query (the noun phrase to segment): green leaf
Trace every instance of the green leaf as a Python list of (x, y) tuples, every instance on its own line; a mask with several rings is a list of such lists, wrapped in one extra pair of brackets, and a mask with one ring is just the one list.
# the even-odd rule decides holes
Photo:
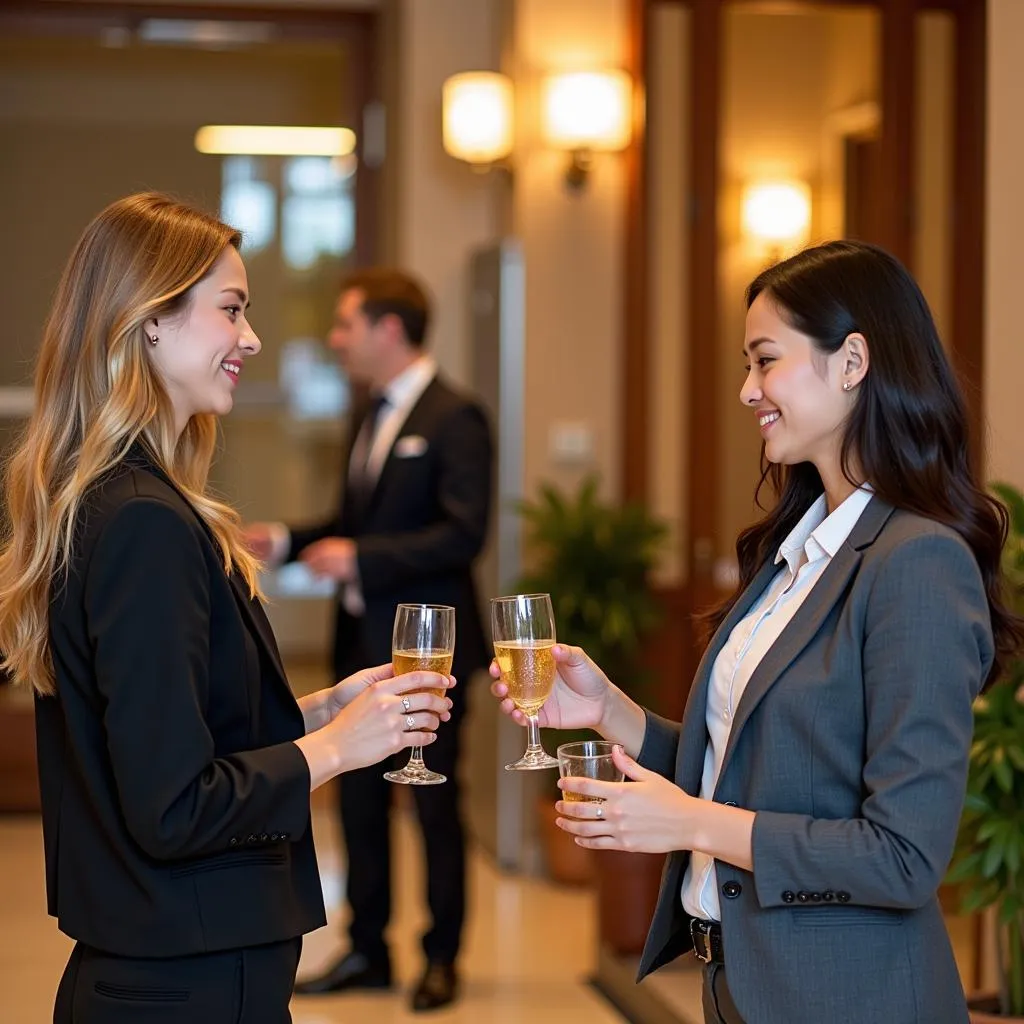
[(1004, 748), (1000, 748), (995, 751), (992, 758), (992, 771), (997, 782), (1003, 792), (1008, 794), (1013, 791), (1014, 779), (1012, 766), (1007, 759)]
[(984, 855), (981, 866), (982, 876), (987, 879), (992, 878), (1003, 864), (1004, 850), (1005, 844), (1002, 838), (1000, 837), (992, 840), (989, 844)]

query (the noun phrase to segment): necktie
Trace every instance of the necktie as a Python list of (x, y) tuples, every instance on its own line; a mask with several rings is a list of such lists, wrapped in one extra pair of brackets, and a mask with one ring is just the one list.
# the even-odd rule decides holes
[(365, 482), (368, 476), (368, 468), (370, 456), (379, 418), (383, 409), (387, 404), (387, 398), (382, 394), (378, 394), (371, 399), (363, 424), (362, 432), (364, 445), (362, 453), (362, 465), (359, 471)]
[(363, 421), (355, 451), (356, 461), (349, 474), (348, 486), (350, 494), (350, 513), (354, 534), (361, 527), (373, 489), (373, 482), (370, 477), (369, 461), (378, 422), (382, 411), (387, 404), (385, 395), (377, 395), (372, 398)]

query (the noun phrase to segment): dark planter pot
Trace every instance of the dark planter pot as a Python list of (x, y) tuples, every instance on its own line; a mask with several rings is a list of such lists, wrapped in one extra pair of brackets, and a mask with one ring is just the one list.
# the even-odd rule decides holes
[(980, 993), (968, 998), (969, 1015), (971, 1024), (1024, 1024), (1024, 1017), (1002, 1015), (999, 1011), (999, 996), (995, 993)]
[(621, 956), (634, 956), (642, 952), (657, 900), (664, 861), (664, 854), (629, 853), (602, 850), (595, 852), (599, 921), (599, 934), (602, 946)]

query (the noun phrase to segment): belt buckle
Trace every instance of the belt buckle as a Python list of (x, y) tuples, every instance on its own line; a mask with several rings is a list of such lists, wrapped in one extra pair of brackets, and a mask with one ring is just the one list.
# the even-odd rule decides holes
[(707, 964), (712, 963), (712, 955), (710, 938), (702, 921), (697, 918), (691, 918), (690, 929), (694, 953), (697, 958)]

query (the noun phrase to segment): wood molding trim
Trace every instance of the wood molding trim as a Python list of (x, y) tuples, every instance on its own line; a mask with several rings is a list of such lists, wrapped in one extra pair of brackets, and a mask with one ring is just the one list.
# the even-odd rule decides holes
[(951, 350), (954, 365), (967, 398), (970, 428), (972, 465), (981, 473), (983, 466), (983, 388), (985, 317), (985, 237), (987, 118), (987, 3), (961, 0), (956, 15), (953, 153), (953, 216), (950, 277), (953, 289)]
[[(688, 102), (691, 131), (690, 158), (691, 201), (684, 227), (689, 244), (687, 293), (690, 297), (688, 337), (692, 339), (717, 339), (719, 238), (718, 221), (722, 86), (721, 63), (722, 37), (722, 5), (720, 0), (692, 0), (690, 77)], [(718, 345), (713, 344), (690, 344), (687, 355), (689, 390), (680, 389), (687, 412), (685, 463), (679, 467), (680, 481), (690, 480), (684, 496), (690, 528), (687, 544), (693, 609), (714, 602), (713, 572), (716, 530), (719, 519), (720, 439), (713, 425), (718, 422)]]
[[(625, 238), (622, 348), (620, 486), (621, 500), (644, 504), (648, 501), (649, 451), (649, 389), (650, 343), (648, 335), (648, 223), (647, 148), (644, 116), (635, 116), (633, 140), (625, 154), (626, 170)], [(627, 70), (633, 79), (637, 92), (643, 97), (648, 68), (647, 0), (629, 0), (629, 37)]]

